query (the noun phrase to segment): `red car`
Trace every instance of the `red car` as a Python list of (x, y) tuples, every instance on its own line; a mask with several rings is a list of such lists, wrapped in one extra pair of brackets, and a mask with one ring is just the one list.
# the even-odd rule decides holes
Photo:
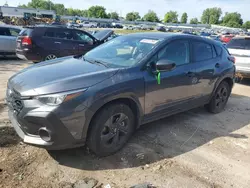
[(220, 40), (225, 43), (231, 42), (229, 41), (235, 36), (230, 34), (228, 35), (221, 35)]

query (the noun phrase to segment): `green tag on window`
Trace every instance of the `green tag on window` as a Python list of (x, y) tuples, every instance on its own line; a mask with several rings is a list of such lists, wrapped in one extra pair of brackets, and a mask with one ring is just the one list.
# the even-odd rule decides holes
[(157, 80), (158, 85), (160, 85), (161, 79), (160, 75), (160, 71), (157, 70), (156, 80)]

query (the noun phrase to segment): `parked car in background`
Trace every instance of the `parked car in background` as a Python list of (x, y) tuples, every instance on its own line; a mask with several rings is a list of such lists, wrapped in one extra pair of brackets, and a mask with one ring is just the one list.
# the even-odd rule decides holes
[(124, 26), (123, 29), (130, 30), (134, 30), (134, 26), (130, 25), (126, 26)]
[(13, 126), (17, 133), (25, 143), (43, 147), (47, 149), (62, 149), (80, 146), (86, 143), (91, 150), (98, 155), (105, 156), (115, 153), (123, 147), (132, 135), (134, 131), (142, 125), (171, 115), (205, 105), (209, 112), (218, 113), (224, 110), (233, 87), (235, 68), (230, 55), (223, 45), (212, 40), (191, 35), (159, 33), (143, 33), (120, 36), (90, 51), (83, 56), (66, 57), (53, 60), (29, 67), (13, 76), (8, 81), (6, 101), (9, 108), (9, 116)]
[(109, 36), (106, 32), (102, 39), (101, 34), (98, 39), (89, 33), (81, 30), (66, 28), (50, 26), (40, 26), (38, 27), (28, 27), (23, 30), (20, 34), (17, 39), (16, 48), (16, 53), (19, 58), (24, 59), (30, 60), (34, 62), (38, 62), (46, 60), (54, 59), (60, 57), (66, 56), (83, 54), (103, 43)]
[(229, 41), (235, 36), (231, 34), (227, 35), (221, 35), (220, 40), (225, 43), (231, 42)]
[(81, 28), (81, 26), (77, 23), (76, 23), (70, 22), (72, 23), (68, 23), (66, 24), (68, 28)]
[(112, 23), (112, 27), (115, 28), (123, 28), (123, 25), (119, 23)]
[(79, 23), (80, 27), (89, 28), (96, 28), (97, 27), (97, 23), (93, 22), (86, 21)]
[(112, 28), (112, 25), (109, 23), (97, 23), (97, 27), (100, 28)]
[(244, 78), (250, 78), (250, 37), (246, 36), (248, 37), (234, 37), (226, 46), (228, 49), (230, 54), (235, 57), (235, 61), (236, 71), (241, 74)]
[(156, 27), (156, 29), (157, 31), (166, 32), (166, 28), (163, 26), (160, 26)]
[(22, 28), (8, 25), (0, 25), (0, 55), (15, 55), (16, 53), (16, 39), (21, 30), (21, 29)]
[(151, 26), (145, 24), (141, 24), (140, 27), (141, 30), (152, 30), (155, 29)]

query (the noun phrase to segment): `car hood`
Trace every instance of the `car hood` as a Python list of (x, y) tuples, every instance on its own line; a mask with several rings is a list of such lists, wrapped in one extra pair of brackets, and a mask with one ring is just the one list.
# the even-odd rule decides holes
[(100, 31), (99, 31), (93, 35), (94, 37), (100, 41), (104, 41), (108, 39), (114, 32), (113, 30), (102, 30)]
[(63, 92), (78, 89), (86, 88), (94, 85), (100, 82), (113, 76), (118, 70), (113, 68), (108, 68), (103, 65), (99, 64), (93, 64), (76, 57), (65, 57), (54, 60), (46, 61), (29, 67), (19, 72), (10, 78), (8, 83), (8, 87), (12, 88), (22, 96), (32, 96)]

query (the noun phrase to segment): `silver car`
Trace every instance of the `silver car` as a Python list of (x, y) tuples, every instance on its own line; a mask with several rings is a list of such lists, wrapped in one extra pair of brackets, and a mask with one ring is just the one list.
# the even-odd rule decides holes
[(16, 54), (15, 49), (16, 51), (16, 38), (20, 32), (22, 28), (8, 25), (0, 25), (0, 55), (14, 55)]
[(231, 55), (235, 57), (235, 61), (236, 71), (238, 73), (244, 78), (250, 78), (250, 37), (248, 36), (245, 37), (241, 36), (239, 37), (235, 37), (226, 45)]

